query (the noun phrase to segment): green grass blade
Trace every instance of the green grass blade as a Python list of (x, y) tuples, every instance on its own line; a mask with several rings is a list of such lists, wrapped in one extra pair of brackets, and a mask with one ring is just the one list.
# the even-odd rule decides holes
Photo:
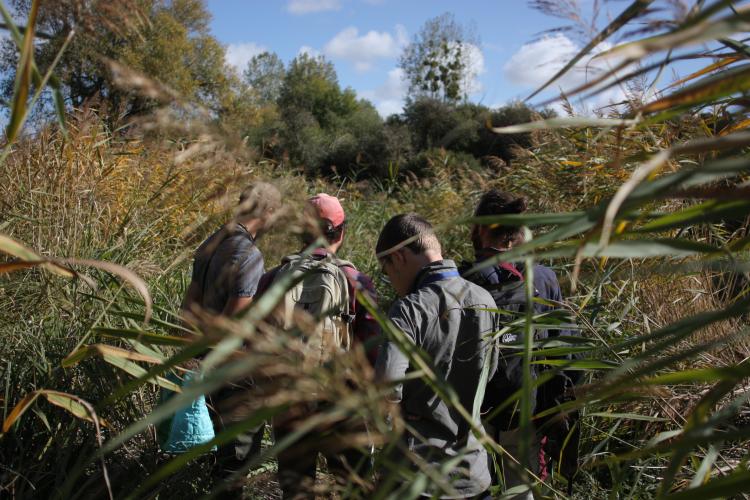
[(613, 34), (619, 30), (629, 22), (641, 15), (648, 9), (653, 0), (635, 0), (605, 28), (600, 32), (561, 69), (546, 82), (526, 98), (526, 101), (534, 97), (569, 71), (577, 63), (599, 45)]

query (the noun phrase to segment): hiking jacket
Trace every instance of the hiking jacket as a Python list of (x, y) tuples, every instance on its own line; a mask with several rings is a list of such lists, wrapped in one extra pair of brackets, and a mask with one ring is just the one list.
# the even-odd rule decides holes
[[(355, 290), (359, 290), (369, 295), (373, 302), (377, 304), (377, 292), (371, 279), (365, 274), (359, 271), (352, 265), (340, 266), (347, 278), (350, 302), (349, 307), (350, 314), (354, 315), (352, 326), (353, 338), (367, 347), (367, 356), (373, 366), (378, 354), (377, 341), (380, 335), (380, 326), (368, 310), (357, 302)], [(257, 292), (258, 297), (268, 289), (282, 266), (280, 265), (265, 273), (260, 279)], [(325, 248), (319, 248), (312, 252), (312, 258), (321, 260), (331, 253)]]
[[(390, 319), (411, 341), (427, 355), (437, 375), (450, 384), (465, 409), (471, 413), (483, 366), (490, 362), (489, 375), (494, 371), (491, 336), (498, 326), (497, 315), (485, 309), (495, 307), (491, 295), (483, 289), (460, 277), (454, 261), (444, 260), (426, 265), (417, 276), (411, 293), (395, 301), (389, 312)], [(465, 452), (463, 461), (450, 468), (447, 478), (458, 493), (457, 498), (470, 497), (484, 492), (491, 484), (487, 453), (472, 434), (469, 425), (455, 409), (444, 401), (421, 379), (411, 379), (395, 389), (395, 399), (400, 405), (402, 412), (415, 433), (408, 436), (408, 447), (427, 463), (435, 468), (435, 474), (446, 475), (440, 466), (460, 453)], [(376, 365), (376, 376), (385, 381), (400, 380), (412, 368), (408, 359), (391, 340), (386, 340), (381, 346)]]
[[(524, 266), (501, 261), (492, 266), (486, 267), (464, 277), (490, 291), (498, 309), (515, 310), (510, 304), (525, 303)], [(485, 398), (484, 411), (490, 411), (494, 407), (502, 403), (522, 387), (522, 358), (517, 355), (518, 350), (502, 349), (503, 345), (513, 344), (517, 345), (523, 342), (523, 334), (517, 331), (500, 336), (500, 348), (497, 373), (490, 381)], [(578, 372), (563, 372), (552, 380), (533, 390), (532, 399), (532, 413), (553, 407), (563, 400), (565, 390), (577, 380)], [(552, 270), (542, 265), (535, 265), (533, 269), (534, 297), (553, 303), (562, 304), (562, 295), (559, 283), (555, 274)], [(518, 426), (518, 412), (514, 412), (512, 406), (493, 420), (493, 425), (499, 430), (509, 430)], [(537, 341), (552, 337), (577, 335), (577, 331), (566, 329), (555, 329), (535, 328), (534, 336)], [(534, 314), (538, 315), (560, 308), (554, 305), (542, 304), (534, 302)], [(489, 249), (481, 252), (479, 262), (495, 255), (500, 251)], [(467, 263), (460, 266), (464, 275), (476, 263)], [(532, 364), (532, 378), (535, 379), (542, 368)], [(504, 316), (500, 321), (513, 319)], [(525, 305), (519, 311), (525, 311)]]

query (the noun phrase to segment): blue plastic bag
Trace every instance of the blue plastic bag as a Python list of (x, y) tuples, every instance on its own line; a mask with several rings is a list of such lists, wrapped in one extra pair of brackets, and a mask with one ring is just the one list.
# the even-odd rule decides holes
[[(206, 402), (205, 396), (201, 395), (186, 406), (176, 411), (172, 418), (163, 422), (158, 428), (159, 443), (162, 450), (167, 453), (183, 453), (196, 446), (206, 443), (215, 437), (215, 433)], [(182, 380), (178, 379), (173, 373), (166, 377), (182, 387), (188, 387), (196, 375), (192, 372), (187, 372)], [(162, 387), (160, 395), (160, 405), (176, 394)], [(214, 445), (212, 451), (217, 450)]]

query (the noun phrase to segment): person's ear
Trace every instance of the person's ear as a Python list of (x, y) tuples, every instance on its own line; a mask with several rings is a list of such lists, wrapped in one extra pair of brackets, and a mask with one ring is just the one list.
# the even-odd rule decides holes
[(391, 255), (391, 262), (396, 265), (400, 267), (406, 264), (407, 257), (405, 253), (405, 248), (401, 248), (394, 251)]

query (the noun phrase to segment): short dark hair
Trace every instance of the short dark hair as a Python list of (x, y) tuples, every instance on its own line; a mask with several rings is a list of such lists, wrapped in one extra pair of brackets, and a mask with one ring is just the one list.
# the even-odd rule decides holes
[(434, 231), (433, 227), (427, 220), (415, 213), (408, 213), (394, 216), (387, 222), (381, 231), (375, 249), (378, 258), (385, 258), (392, 252), (401, 248), (409, 248), (412, 252), (420, 254), (430, 250), (441, 252), (441, 246)]
[[(520, 214), (526, 211), (527, 207), (526, 199), (522, 197), (518, 197), (511, 193), (495, 189), (491, 189), (483, 194), (475, 210), (475, 216), (501, 215), (514, 214)], [(483, 225), (489, 228), (491, 237), (495, 240), (502, 244), (517, 244), (521, 243), (523, 238), (521, 228), (517, 226), (490, 225)]]

